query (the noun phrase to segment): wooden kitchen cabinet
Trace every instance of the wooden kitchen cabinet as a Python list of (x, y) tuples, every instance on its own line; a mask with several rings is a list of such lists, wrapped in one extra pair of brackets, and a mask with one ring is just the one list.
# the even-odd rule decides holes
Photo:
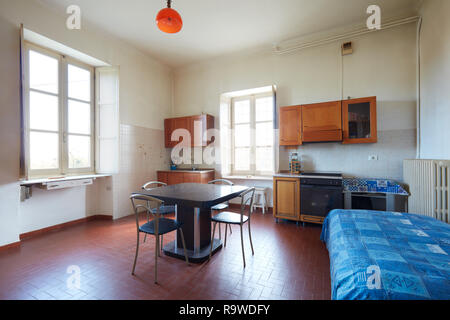
[(184, 183), (184, 174), (183, 172), (179, 172), (173, 171), (175, 172), (168, 173), (168, 180), (167, 184), (169, 185), (172, 185)]
[(302, 134), (301, 129), (302, 119), (301, 106), (292, 106), (288, 107), (281, 107), (279, 115), (279, 128), (280, 146), (295, 146), (302, 145)]
[(315, 104), (303, 105), (301, 109), (302, 111), (302, 132), (303, 142), (315, 142), (338, 141), (342, 141), (342, 114), (341, 101), (335, 101), (333, 102), (328, 102)]
[(300, 221), (300, 179), (298, 178), (274, 177), (273, 194), (273, 202), (274, 207), (273, 212), (275, 218), (285, 219), (297, 221)]
[[(171, 137), (173, 132), (178, 129), (185, 129), (190, 135), (190, 142), (189, 146), (194, 147), (204, 147), (208, 145), (211, 141), (207, 141), (205, 134), (208, 129), (214, 129), (214, 117), (206, 114), (201, 115), (176, 118), (165, 119), (164, 123), (165, 139), (165, 148), (173, 148), (183, 140), (181, 138), (177, 141), (171, 141)], [(195, 131), (195, 124), (196, 122), (200, 124), (201, 129), (197, 135), (194, 135)]]
[(201, 183), (201, 174), (193, 173), (184, 173), (183, 175), (183, 179), (184, 183)]
[(369, 98), (351, 99), (342, 101), (342, 111), (343, 133), (343, 144), (372, 143), (377, 143), (377, 114), (376, 110), (377, 106), (376, 97), (367, 97)]
[(199, 183), (206, 184), (210, 181), (214, 180), (215, 176), (215, 171), (213, 170), (186, 171), (182, 170), (171, 170), (167, 171), (157, 171), (157, 178), (159, 182), (163, 182), (169, 185), (172, 185), (184, 183)]

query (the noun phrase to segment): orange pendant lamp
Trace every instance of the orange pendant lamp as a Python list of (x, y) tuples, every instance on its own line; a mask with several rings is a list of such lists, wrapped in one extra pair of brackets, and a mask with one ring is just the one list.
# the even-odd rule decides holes
[(162, 31), (166, 33), (177, 33), (182, 29), (183, 23), (182, 19), (179, 13), (175, 10), (171, 8), (171, 0), (167, 0), (167, 8), (161, 10), (156, 17), (156, 21), (158, 28)]

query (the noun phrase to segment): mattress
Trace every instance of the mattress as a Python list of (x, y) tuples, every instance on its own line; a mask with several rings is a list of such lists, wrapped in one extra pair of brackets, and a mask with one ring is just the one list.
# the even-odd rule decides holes
[(360, 210), (332, 210), (324, 221), (321, 238), (326, 244), (330, 258), (331, 292), (333, 300), (401, 300), (450, 299), (450, 225), (429, 217), (413, 214), (393, 212)]

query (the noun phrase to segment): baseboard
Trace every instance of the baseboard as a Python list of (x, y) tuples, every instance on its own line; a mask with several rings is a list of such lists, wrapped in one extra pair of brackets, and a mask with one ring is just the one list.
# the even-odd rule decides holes
[(33, 231), (25, 233), (24, 233), (19, 236), (20, 240), (28, 239), (36, 236), (51, 232), (52, 231), (68, 227), (82, 223), (95, 220), (112, 220), (112, 216), (106, 215), (94, 215), (92, 216), (91, 216), (75, 220), (60, 224)]
[(2, 251), (18, 247), (20, 247), (20, 241), (19, 241), (17, 242), (16, 242), (2, 246), (0, 246), (0, 251)]

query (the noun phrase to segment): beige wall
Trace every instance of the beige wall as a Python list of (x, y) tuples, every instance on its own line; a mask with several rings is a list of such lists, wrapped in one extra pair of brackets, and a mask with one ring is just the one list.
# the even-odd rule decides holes
[(421, 9), (421, 14), (423, 18), (421, 33), (421, 93), (420, 134), (421, 140), (420, 157), (426, 159), (450, 159), (450, 92), (449, 88), (450, 78), (450, 22), (448, 16), (450, 12), (450, 1), (446, 0), (425, 0)]
[[(376, 144), (346, 146), (336, 143), (307, 144), (298, 149), (305, 161), (305, 169), (341, 171), (349, 176), (389, 178), (402, 180), (402, 160), (406, 158), (414, 158), (416, 150), (416, 24), (413, 23), (370, 34), (353, 39), (354, 53), (343, 58), (340, 53), (340, 42), (307, 49), (292, 54), (280, 55), (265, 53), (230, 58), (216, 59), (176, 70), (174, 77), (174, 111), (176, 116), (196, 114), (206, 112), (218, 117), (219, 111), (219, 95), (223, 93), (275, 84), (278, 88), (277, 93), (278, 105), (282, 106), (336, 100), (340, 100), (343, 92), (343, 97), (365, 97), (374, 95), (378, 97), (378, 125), (380, 142)], [(280, 169), (288, 169), (288, 151), (281, 147), (280, 154)], [(368, 161), (369, 155), (379, 155), (379, 161)]]
[[(124, 42), (98, 30), (94, 27), (83, 22), (81, 31), (68, 31), (65, 26), (66, 16), (64, 12), (59, 12), (41, 5), (37, 1), (21, 0), (0, 0), (0, 104), (0, 138), (2, 150), (0, 156), (0, 245), (18, 241), (19, 233), (84, 217), (91, 214), (107, 213), (104, 208), (114, 209), (114, 219), (131, 213), (128, 196), (130, 192), (140, 187), (141, 181), (155, 179), (157, 169), (167, 165), (168, 157), (162, 143), (153, 143), (162, 136), (163, 120), (171, 115), (172, 97), (172, 73), (171, 69)], [(148, 140), (128, 144), (133, 147), (147, 150), (152, 155), (137, 152), (129, 149), (125, 152), (121, 151), (120, 158), (121, 163), (134, 164), (126, 169), (121, 165), (120, 173), (106, 182), (98, 180), (95, 187), (90, 187), (82, 190), (70, 189), (54, 192), (35, 192), (34, 196), (24, 204), (19, 202), (19, 150), (20, 142), (19, 97), (19, 26), (21, 22), (29, 29), (91, 56), (120, 67), (120, 123), (143, 133)], [(98, 205), (99, 197), (114, 201), (113, 205)], [(75, 202), (80, 210), (63, 210)], [(124, 141), (130, 141), (130, 137), (121, 135), (121, 147)], [(143, 160), (151, 158), (160, 160), (148, 163)], [(35, 220), (36, 224), (22, 223), (31, 219)], [(92, 192), (99, 193), (100, 197), (92, 196)], [(115, 196), (111, 196), (112, 189)]]

